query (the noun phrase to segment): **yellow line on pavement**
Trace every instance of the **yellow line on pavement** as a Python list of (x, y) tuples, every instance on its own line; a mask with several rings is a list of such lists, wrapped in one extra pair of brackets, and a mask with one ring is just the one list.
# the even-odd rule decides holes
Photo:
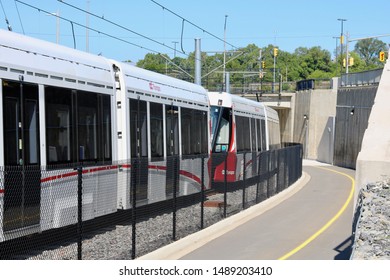
[(300, 245), (286, 254), (279, 258), (278, 260), (284, 260), (290, 257), (305, 247), (311, 242), (314, 240), (328, 228), (342, 215), (351, 201), (354, 195), (355, 187), (355, 180), (349, 175), (345, 173), (333, 170), (328, 168), (322, 167), (316, 167), (319, 168), (324, 169), (328, 171), (342, 175), (350, 179), (352, 183), (351, 189), (348, 197), (346, 201), (342, 207), (332, 219), (327, 222), (324, 226), (305, 241)]

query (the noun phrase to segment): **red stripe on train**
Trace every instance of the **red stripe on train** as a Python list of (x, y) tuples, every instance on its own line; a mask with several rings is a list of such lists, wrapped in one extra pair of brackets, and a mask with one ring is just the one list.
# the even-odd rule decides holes
[[(75, 172), (71, 172), (63, 174), (52, 176), (45, 178), (41, 179), (41, 183), (52, 181), (56, 180), (70, 177), (79, 175), (77, 171), (73, 171)], [(118, 166), (103, 166), (105, 167), (100, 167), (88, 169), (84, 169), (82, 173), (85, 174), (98, 172), (106, 170), (118, 169)]]
[[(83, 174), (93, 173), (102, 171), (106, 170), (110, 170), (117, 169), (121, 167), (127, 168), (131, 168), (132, 166), (128, 164), (124, 165), (118, 166), (111, 166), (101, 167), (83, 170)], [(41, 183), (58, 180), (61, 179), (79, 175), (78, 174), (77, 170), (76, 171), (63, 174), (48, 177), (41, 180)], [(183, 176), (191, 179), (200, 184), (201, 184), (201, 180), (199, 177), (192, 173), (184, 170), (179, 170), (179, 174)], [(150, 165), (149, 164), (148, 169), (150, 169), (166, 171), (166, 166)], [(0, 194), (4, 192), (4, 190), (0, 190)]]

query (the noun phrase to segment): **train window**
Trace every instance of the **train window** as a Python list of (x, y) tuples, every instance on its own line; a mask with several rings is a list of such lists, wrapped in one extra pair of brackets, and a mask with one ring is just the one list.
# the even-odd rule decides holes
[(179, 111), (177, 106), (167, 105), (164, 107), (166, 108), (166, 112), (165, 116), (166, 120), (166, 134), (167, 142), (166, 140), (167, 150), (167, 155), (169, 156), (174, 155), (178, 155), (179, 153), (179, 146), (178, 115)]
[(250, 135), (248, 135), (250, 130), (250, 122), (248, 117), (246, 117), (236, 116), (236, 130), (237, 148), (237, 152), (239, 152), (250, 151), (251, 149)]
[(96, 161), (98, 158), (98, 153), (97, 149), (98, 147), (97, 140), (98, 142), (97, 121), (97, 95), (83, 92), (79, 92), (77, 96), (78, 112), (78, 139), (79, 137), (78, 146), (78, 153), (80, 161)]
[(182, 145), (182, 154), (184, 155), (188, 155), (192, 154), (192, 149), (191, 151), (192, 146), (191, 139), (191, 128), (193, 116), (193, 110), (191, 109), (182, 108), (181, 111), (181, 135), (182, 141), (181, 139)]
[(257, 141), (257, 150), (258, 152), (262, 151), (262, 141), (261, 128), (260, 119), (257, 119), (256, 121), (256, 125)]
[(265, 121), (263, 118), (261, 121), (261, 126), (262, 142), (262, 150), (266, 150), (267, 149), (266, 138), (266, 128)]
[(6, 97), (4, 101), (4, 132), (5, 144), (4, 151), (5, 163), (8, 165), (19, 165), (21, 160), (20, 153), (18, 148), (19, 138), (20, 140), (20, 135), (19, 129), (17, 129), (19, 122), (18, 118), (19, 114), (19, 104), (17, 98), (12, 98)]
[(191, 155), (198, 154), (207, 153), (208, 146), (207, 141), (207, 117), (206, 112), (190, 109), (185, 108), (181, 108), (181, 125), (182, 147), (182, 155)]
[(112, 136), (111, 127), (111, 100), (110, 96), (106, 96), (106, 95), (102, 96), (101, 94), (101, 102), (103, 114), (102, 116), (102, 120), (103, 130), (102, 128), (103, 150), (104, 160), (111, 160), (112, 158), (112, 152), (111, 134)]
[(151, 157), (154, 158), (161, 158), (164, 156), (163, 151), (164, 150), (163, 145), (163, 104), (153, 103), (151, 101), (150, 106), (150, 119), (151, 141)]
[(219, 107), (215, 106), (211, 106), (210, 111), (210, 116), (212, 125), (211, 130), (212, 148), (214, 152), (228, 152), (229, 148), (231, 131), (231, 109), (229, 108)]
[(202, 142), (203, 138), (202, 135), (204, 132), (203, 128), (205, 127), (205, 123), (203, 121), (203, 112), (196, 110), (194, 110), (193, 124), (192, 137), (191, 136), (192, 142), (192, 153), (195, 154), (199, 154), (204, 153), (203, 146), (204, 145)]
[(5, 165), (34, 165), (39, 164), (39, 137), (38, 114), (39, 110), (38, 105), (38, 86), (30, 84), (10, 81), (3, 81), (3, 94), (4, 144), (4, 149)]
[(256, 120), (252, 118), (250, 119), (251, 127), (251, 140), (252, 144), (251, 149), (252, 153), (254, 151), (256, 151), (256, 122), (255, 124)]
[[(203, 154), (209, 153), (208, 152), (208, 129), (207, 116), (207, 112), (203, 111), (196, 111), (195, 114), (195, 119), (197, 119), (197, 130), (196, 130), (198, 134), (194, 135), (198, 135), (199, 139), (197, 140), (199, 144), (199, 148), (198, 153)], [(192, 137), (196, 139), (198, 138), (196, 137)]]
[(27, 99), (26, 97), (24, 107), (24, 115), (26, 124), (24, 129), (25, 143), (26, 154), (25, 155), (25, 160), (27, 164), (39, 164), (39, 136), (38, 113), (38, 98), (34, 99)]
[(146, 101), (142, 101), (138, 99), (130, 99), (130, 128), (131, 156), (132, 158), (141, 157), (148, 157), (148, 150), (147, 129), (147, 105)]
[(71, 151), (73, 147), (72, 143), (74, 142), (73, 137), (73, 122), (72, 105), (73, 95), (71, 90), (51, 87), (46, 87), (45, 91), (46, 105), (46, 131), (47, 153), (47, 159), (49, 164), (64, 163), (68, 163), (75, 160)]
[(47, 158), (48, 164), (78, 163), (79, 162), (101, 162), (111, 160), (111, 109), (110, 96), (104, 96), (100, 94), (53, 87), (45, 86), (46, 124)]

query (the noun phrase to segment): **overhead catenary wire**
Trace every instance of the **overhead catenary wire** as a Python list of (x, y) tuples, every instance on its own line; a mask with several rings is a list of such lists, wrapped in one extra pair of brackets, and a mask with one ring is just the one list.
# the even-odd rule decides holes
[[(165, 44), (137, 32), (103, 17), (95, 14), (91, 12), (78, 7), (68, 3), (62, 0), (56, 0), (61, 3), (77, 10), (85, 13), (99, 19), (111, 24), (124, 30), (130, 32), (143, 38), (173, 50), (176, 52), (177, 51), (188, 57), (189, 55), (185, 52), (183, 48), (183, 44), (184, 28), (185, 21), (184, 18), (182, 23), (181, 42), (181, 51), (176, 50), (176, 48), (173, 48)], [(166, 60), (171, 64), (187, 75), (191, 78), (192, 78), (193, 80), (194, 76), (190, 74), (181, 67), (175, 63), (168, 57), (167, 57), (161, 53), (156, 51), (151, 51), (158, 54)]]
[(182, 23), (181, 38), (181, 49), (184, 54), (183, 44), (183, 40), (184, 30), (184, 26), (185, 22), (183, 19)]
[(153, 0), (150, 1), (159, 6), (163, 9), (169, 12), (179, 18), (188, 23), (197, 28), (203, 32), (221, 41), (234, 48), (234, 49), (238, 49), (239, 48), (227, 42), (224, 39), (217, 36), (209, 32), (203, 28), (190, 21), (176, 13), (164, 6)]
[[(159, 55), (161, 56), (180, 70), (192, 78), (194, 77), (188, 73), (189, 72), (184, 71), (181, 67), (177, 65), (170, 59), (166, 57), (161, 53), (157, 51), (138, 45), (118, 37), (109, 34), (79, 23), (75, 22), (57, 14), (53, 16), (55, 16), (62, 20), (66, 21), (70, 23), (72, 27), (72, 30), (74, 30), (74, 26), (72, 25), (76, 25), (106, 36), (113, 39), (129, 44)], [(52, 13), (24, 2), (19, 0), (15, 0), (15, 1), (34, 9), (40, 12), (43, 12), (47, 14), (53, 15)], [(76, 47), (76, 43), (75, 38), (73, 35), (74, 41), (74, 47)]]
[[(161, 45), (172, 50), (176, 50), (174, 48), (167, 45), (149, 37), (137, 32), (117, 23), (103, 17), (95, 14), (91, 12), (78, 7), (68, 3), (62, 0), (56, 0), (59, 2), (72, 8), (85, 13), (89, 15), (104, 21), (111, 24), (124, 30), (132, 33), (143, 38), (153, 42), (154, 43)], [(185, 55), (187, 54), (183, 51), (178, 51), (181, 53)]]
[(43, 12), (47, 14), (55, 16), (60, 19), (66, 21), (70, 23), (87, 29), (96, 33), (104, 35), (108, 37), (128, 44), (148, 51), (156, 54), (160, 54), (160, 52), (154, 50), (128, 41), (119, 37), (115, 36), (112, 35), (102, 31), (95, 29), (80, 23), (78, 23), (69, 19), (65, 18), (65, 17), (54, 14), (54, 15), (50, 12), (37, 7), (19, 0), (14, 0), (17, 2), (40, 12)]
[(7, 27), (9, 31), (12, 31), (12, 28), (9, 22), (7, 17), (6, 12), (3, 5), (2, 0), (0, 0), (0, 3), (4, 14), (6, 25), (7, 23)]
[[(136, 44), (124, 39), (110, 34), (85, 25), (74, 21), (59, 15), (54, 15), (55, 16), (60, 19), (69, 22), (74, 29), (73, 25), (76, 25), (86, 29), (108, 37), (139, 48), (143, 49), (152, 53), (157, 54), (161, 56), (171, 64), (190, 77), (193, 78), (193, 76), (187, 72), (183, 70), (180, 66), (176, 64), (170, 59), (169, 59), (160, 52), (147, 47), (142, 46), (138, 44)], [(76, 9), (84, 12), (90, 15), (98, 18), (116, 26), (124, 29), (135, 34), (159, 44), (170, 49), (175, 50), (175, 49), (153, 39), (127, 28), (105, 18), (64, 2), (63, 0), (57, 0), (60, 2), (67, 5), (71, 6)], [(36, 10), (40, 12), (43, 12), (49, 15), (53, 15), (54, 14), (50, 12), (40, 8), (24, 2), (20, 0), (14, 0), (14, 1)], [(199, 27), (195, 25), (198, 29), (199, 28), (204, 32), (212, 35), (212, 34)], [(183, 26), (185, 21), (193, 25), (194, 24), (183, 18)], [(182, 54), (189, 56), (188, 54), (184, 53), (184, 49)], [(206, 76), (214, 72), (214, 70), (206, 75)], [(74, 46), (76, 45), (75, 38), (74, 39)], [(213, 35), (215, 37), (223, 41), (223, 40)], [(226, 43), (228, 44), (234, 47), (232, 44)]]
[(16, 1), (14, 1), (15, 5), (19, 20), (22, 30), (23, 34), (25, 34), (25, 32), (24, 28), (20, 14), (19, 9), (17, 5)]
[[(165, 10), (169, 12), (179, 18), (182, 19), (182, 29), (181, 40), (183, 39), (184, 23), (186, 22), (197, 28), (203, 32), (221, 41), (226, 45), (226, 44), (232, 47), (236, 50), (240, 49), (225, 40), (227, 39), (223, 39), (209, 32), (203, 28), (197, 25), (176, 13), (164, 6), (153, 0), (150, 1), (159, 6), (165, 11)], [(202, 77), (203, 78), (209, 75), (217, 70), (222, 67), (223, 67), (229, 62), (238, 57), (244, 53), (242, 52), (241, 52), (233, 58), (228, 61), (228, 62), (224, 61), (225, 62), (221, 65), (217, 67)], [(182, 51), (184, 52), (183, 48)]]

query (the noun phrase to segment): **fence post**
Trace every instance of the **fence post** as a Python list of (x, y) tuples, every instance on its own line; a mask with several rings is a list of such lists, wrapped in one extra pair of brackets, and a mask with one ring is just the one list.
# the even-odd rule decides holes
[(139, 167), (139, 163), (137, 159), (136, 159), (132, 161), (130, 174), (131, 174), (130, 182), (130, 186), (131, 200), (132, 198), (131, 205), (132, 209), (131, 210), (132, 230), (132, 247), (131, 258), (135, 260), (136, 254), (136, 198), (137, 176), (139, 176), (138, 167)]
[(201, 161), (201, 229), (205, 228), (204, 227), (204, 210), (205, 194), (204, 177), (204, 156), (202, 156)]
[(259, 202), (259, 192), (261, 177), (261, 162), (262, 154), (260, 154), (262, 153), (258, 154), (258, 169), (257, 176), (258, 180), (257, 178), (256, 193), (256, 204), (260, 203)]
[(227, 151), (224, 163), (224, 210), (223, 215), (224, 213), (224, 218), (228, 217), (227, 216), (227, 208), (226, 210), (227, 204), (227, 189), (228, 191), (227, 184), (227, 172), (228, 174), (227, 167), (228, 153)]
[(276, 153), (275, 160), (275, 162), (277, 166), (276, 185), (276, 193), (279, 193), (282, 189), (281, 183), (282, 185), (282, 183), (280, 179), (281, 173), (281, 153), (282, 149), (278, 149), (274, 152)]
[(271, 151), (267, 151), (267, 155), (266, 160), (267, 160), (266, 164), (267, 168), (267, 198), (266, 196), (267, 200), (270, 196), (270, 179), (271, 175), (270, 177), (271, 165), (270, 167), (271, 161)]
[(246, 152), (244, 152), (244, 157), (243, 174), (243, 189), (242, 202), (243, 206), (242, 204), (243, 209), (245, 209), (245, 197), (246, 199), (245, 195), (246, 181)]
[(77, 167), (78, 185), (78, 190), (77, 194), (78, 200), (78, 213), (77, 234), (78, 238), (77, 245), (77, 256), (78, 260), (82, 260), (82, 192), (83, 194), (82, 187), (83, 187), (82, 182), (82, 178), (83, 168), (84, 167), (81, 166)]
[(179, 174), (179, 170), (177, 170), (179, 167), (178, 163), (179, 157), (180, 156), (177, 155), (173, 156), (174, 166), (174, 171), (175, 177), (174, 175), (173, 190), (173, 226), (172, 237), (173, 241), (176, 241), (176, 221), (177, 203), (177, 183), (178, 179), (176, 175), (177, 174)]

